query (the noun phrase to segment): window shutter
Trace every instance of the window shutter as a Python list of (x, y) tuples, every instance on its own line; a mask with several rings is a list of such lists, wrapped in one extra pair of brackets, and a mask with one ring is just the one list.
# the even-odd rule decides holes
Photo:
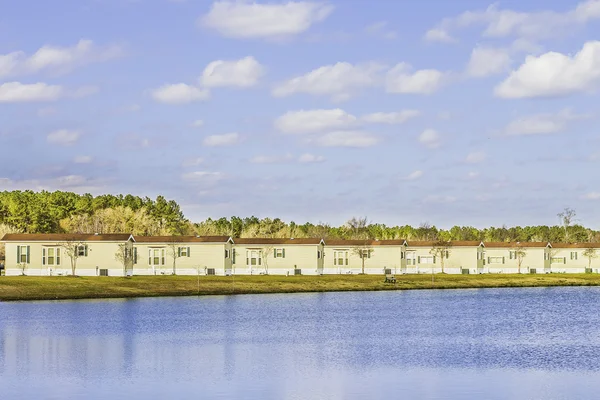
[(17, 246), (17, 263), (18, 265), (21, 261), (21, 246)]
[(487, 259), (489, 265), (491, 262), (491, 257), (488, 257), (488, 261)]
[(418, 256), (418, 261), (419, 265), (421, 262), (421, 258), (422, 257)]
[(505, 264), (505, 258), (503, 255), (502, 260), (502, 264)]
[(274, 258), (277, 258), (277, 249), (272, 250), (274, 251)]
[(165, 251), (163, 248), (161, 251), (161, 265), (165, 265)]
[(285, 248), (283, 248), (282, 251), (282, 257), (285, 258)]
[(181, 257), (181, 247), (178, 247), (178, 253), (177, 251), (178, 257)]
[(338, 258), (337, 260), (337, 254), (334, 254), (334, 265), (337, 265), (337, 262)]
[(187, 257), (190, 257), (190, 247), (187, 247)]
[(258, 265), (262, 265), (262, 257), (259, 256), (258, 261)]
[(450, 258), (449, 257), (449, 252), (450, 251), (446, 250), (446, 259)]
[(85, 245), (84, 248), (84, 254), (87, 258), (88, 254), (88, 245)]
[(28, 265), (30, 262), (30, 246), (27, 246), (26, 262)]
[[(133, 255), (134, 261), (133, 259), (134, 264), (137, 264), (137, 248), (134, 248), (133, 251)], [(87, 245), (86, 248), (87, 250)]]
[(148, 255), (148, 265), (152, 265), (152, 250), (150, 249), (147, 251), (149, 252)]
[(232, 264), (235, 264), (236, 262), (236, 253), (235, 249), (233, 249), (231, 250), (232, 258)]
[(60, 248), (56, 248), (56, 265), (60, 265)]
[(46, 263), (46, 249), (44, 248), (42, 248), (42, 265), (45, 265)]
[(436, 256), (433, 256), (433, 264), (437, 263), (436, 262)]
[(345, 261), (345, 265), (348, 265), (348, 258), (346, 255)]
[(367, 258), (371, 258), (371, 250), (367, 250)]
[(566, 257), (563, 257), (563, 263), (566, 264)]

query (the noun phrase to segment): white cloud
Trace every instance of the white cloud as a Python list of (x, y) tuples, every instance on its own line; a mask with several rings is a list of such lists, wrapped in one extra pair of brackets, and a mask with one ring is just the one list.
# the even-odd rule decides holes
[(333, 6), (319, 2), (299, 1), (301, 2), (290, 1), (279, 4), (260, 4), (255, 1), (243, 0), (239, 1), (218, 1), (214, 2), (209, 12), (198, 20), (200, 25), (215, 30), (224, 36), (236, 38), (274, 38), (287, 37), (299, 34), (309, 29), (312, 25), (325, 19), (333, 10)]
[(224, 177), (223, 173), (219, 172), (205, 171), (196, 171), (192, 172), (186, 173), (182, 175), (182, 180), (192, 182), (197, 182), (206, 184), (215, 183), (223, 179)]
[(479, 176), (479, 172), (474, 171), (470, 171), (467, 176), (468, 176), (469, 179), (474, 179), (478, 177)]
[(423, 175), (423, 171), (419, 170), (412, 171), (409, 175), (404, 178), (406, 180), (416, 180), (422, 177)]
[(472, 52), (467, 68), (467, 74), (474, 77), (484, 77), (505, 72), (509, 69), (511, 62), (511, 58), (508, 50), (500, 48), (480, 47), (476, 47)]
[(290, 111), (279, 117), (275, 121), (275, 127), (280, 131), (284, 133), (294, 134), (301, 133), (311, 133), (334, 129), (340, 129), (349, 127), (357, 123), (357, 118), (341, 109), (338, 108), (334, 109), (324, 109), (308, 110)]
[(6, 83), (0, 84), (0, 103), (36, 102), (40, 102), (53, 101), (57, 100), (64, 95), (64, 90), (61, 86), (55, 85), (49, 85), (45, 83), (23, 84), (19, 82), (8, 82)]
[(569, 109), (565, 109), (557, 113), (543, 113), (519, 118), (509, 123), (505, 129), (505, 135), (532, 135), (557, 133), (563, 131), (567, 126), (569, 121), (570, 121), (582, 118), (585, 116), (573, 114)]
[(516, 70), (512, 71), (508, 78), (495, 88), (495, 95), (504, 98), (520, 98), (545, 97), (566, 95), (577, 92), (592, 91), (600, 84), (600, 41), (591, 41), (584, 44), (583, 48), (572, 57), (558, 52), (550, 52), (537, 56), (528, 56), (523, 64)]
[(264, 73), (264, 67), (252, 57), (248, 56), (239, 60), (233, 61), (229, 61), (219, 60), (211, 62), (204, 70), (200, 80), (202, 85), (206, 87), (221, 87), (230, 86), (246, 88), (256, 85)]
[(425, 40), (431, 42), (453, 43), (457, 40), (451, 36), (447, 31), (438, 28), (434, 28), (427, 31), (425, 35)]
[(94, 157), (85, 155), (79, 155), (81, 156), (76, 156), (73, 160), (74, 163), (79, 164), (88, 164), (92, 162)]
[(433, 69), (427, 69), (412, 71), (412, 67), (406, 63), (400, 63), (387, 72), (386, 79), (386, 91), (390, 93), (425, 94), (431, 94), (438, 90), (441, 86), (445, 77), (443, 72)]
[(486, 158), (486, 156), (485, 152), (479, 151), (475, 152), (472, 152), (468, 154), (465, 160), (466, 163), (474, 164), (483, 162)]
[(311, 154), (307, 153), (304, 154), (303, 154), (298, 158), (298, 162), (303, 163), (317, 163), (325, 161), (325, 157)]
[(262, 155), (253, 157), (249, 161), (256, 164), (266, 164), (283, 163), (293, 161), (294, 159), (293, 155), (288, 154), (280, 156), (278, 155)]
[(284, 97), (299, 93), (304, 93), (319, 96), (329, 96), (335, 101), (343, 101), (348, 99), (356, 92), (360, 89), (375, 86), (380, 80), (379, 74), (384, 68), (383, 66), (375, 63), (353, 65), (346, 62), (338, 62), (338, 63), (321, 67), (314, 70), (304, 75), (293, 78), (276, 86), (272, 92), (273, 96), (278, 97)]
[(537, 40), (563, 36), (572, 32), (576, 27), (583, 26), (591, 20), (600, 19), (600, 0), (589, 0), (579, 3), (577, 7), (571, 10), (563, 12), (550, 11), (522, 12), (506, 9), (500, 9), (496, 3), (481, 11), (467, 11), (454, 18), (446, 18), (437, 26), (426, 33), (425, 38), (429, 40), (446, 41), (452, 41), (451, 31), (456, 31), (474, 26), (483, 26), (482, 36), (498, 38), (505, 37), (516, 37)]
[(439, 147), (441, 143), (441, 139), (439, 134), (436, 130), (432, 129), (426, 129), (420, 134), (418, 138), (419, 142), (427, 147), (431, 148), (435, 148)]
[(90, 40), (81, 39), (76, 45), (69, 47), (47, 46), (42, 47), (29, 57), (24, 52), (20, 51), (14, 52), (0, 56), (0, 77), (32, 74), (44, 71), (49, 71), (59, 73), (67, 72), (73, 69), (87, 64), (106, 61), (119, 56), (123, 55), (123, 49), (118, 46), (98, 47)]
[(388, 21), (380, 21), (369, 25), (365, 29), (367, 34), (378, 37), (391, 40), (397, 38), (397, 32), (392, 30), (388, 29)]
[(197, 158), (188, 159), (183, 162), (183, 166), (185, 167), (196, 166), (200, 165), (204, 163), (204, 159), (199, 157)]
[(325, 147), (350, 147), (361, 148), (374, 146), (380, 142), (380, 138), (367, 132), (359, 131), (334, 131), (318, 136), (313, 140), (317, 145)]
[(591, 192), (582, 196), (582, 199), (587, 200), (600, 200), (600, 192)]
[(215, 135), (207, 136), (203, 141), (203, 145), (210, 147), (225, 146), (229, 146), (234, 145), (238, 143), (240, 138), (238, 133), (226, 133), (228, 134)]
[(79, 139), (81, 135), (81, 132), (74, 130), (61, 129), (52, 132), (47, 136), (47, 140), (49, 143), (67, 146), (75, 144)]
[(191, 126), (194, 127), (199, 128), (203, 126), (204, 126), (204, 121), (199, 119), (192, 122)]
[(177, 84), (168, 84), (152, 91), (151, 94), (154, 100), (162, 103), (173, 104), (181, 104), (190, 103), (196, 101), (206, 100), (210, 97), (210, 93), (207, 89), (203, 89), (183, 83)]
[(373, 123), (397, 124), (401, 124), (407, 121), (420, 115), (420, 111), (416, 110), (403, 110), (398, 112), (382, 113), (384, 112), (373, 113), (362, 116), (362, 120), (366, 122)]

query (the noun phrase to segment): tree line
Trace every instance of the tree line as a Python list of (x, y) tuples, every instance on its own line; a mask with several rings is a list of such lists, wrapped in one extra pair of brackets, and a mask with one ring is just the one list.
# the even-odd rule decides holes
[(417, 226), (406, 225), (390, 226), (385, 224), (369, 222), (367, 218), (353, 218), (341, 226), (333, 226), (326, 223), (304, 223), (286, 222), (278, 218), (237, 217), (212, 219), (194, 223), (186, 219), (178, 203), (160, 196), (153, 200), (147, 197), (141, 197), (130, 195), (104, 195), (96, 196), (59, 191), (2, 191), (0, 195), (0, 237), (5, 233), (132, 233), (136, 235), (219, 235), (236, 237), (301, 238), (374, 239), (395, 239), (442, 241), (454, 241), (475, 240), (504, 242), (508, 241), (600, 242), (600, 232), (585, 227), (577, 222), (575, 211), (568, 208), (558, 214), (554, 225), (476, 228), (469, 226), (455, 226), (449, 229), (440, 229), (425, 222)]

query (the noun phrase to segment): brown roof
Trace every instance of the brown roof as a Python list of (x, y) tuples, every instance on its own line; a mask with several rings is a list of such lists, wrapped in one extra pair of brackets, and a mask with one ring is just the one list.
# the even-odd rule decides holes
[(225, 243), (229, 240), (229, 236), (135, 236), (136, 243)]
[(582, 249), (593, 248), (600, 248), (600, 243), (551, 243), (552, 248), (578, 248)]
[(488, 248), (514, 248), (518, 246), (522, 247), (531, 248), (543, 248), (548, 246), (548, 242), (484, 242), (484, 246)]
[(333, 239), (327, 239), (324, 243), (328, 246), (373, 246), (396, 245), (404, 245), (405, 240), (401, 239), (391, 240), (355, 240)]
[(36, 241), (53, 242), (76, 241), (127, 241), (131, 236), (131, 234), (57, 234), (5, 234), (1, 241), (10, 241), (29, 242)]
[(292, 244), (305, 245), (316, 245), (320, 243), (322, 239), (318, 238), (233, 238), (234, 244), (249, 245), (288, 245)]
[[(476, 247), (480, 245), (482, 241), (448, 241), (450, 247), (467, 247), (471, 246)], [(407, 243), (409, 247), (432, 247), (437, 245), (441, 241), (415, 241), (409, 240)]]

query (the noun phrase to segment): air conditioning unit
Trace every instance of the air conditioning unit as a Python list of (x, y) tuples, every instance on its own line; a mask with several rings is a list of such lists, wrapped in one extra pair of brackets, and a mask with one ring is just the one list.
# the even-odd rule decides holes
[(108, 276), (108, 269), (99, 269), (99, 276)]
[(294, 275), (302, 275), (302, 270), (300, 269), (294, 269)]
[(213, 268), (208, 268), (207, 271), (207, 275), (214, 275), (212, 276), (216, 275), (215, 269)]
[(386, 275), (390, 275), (392, 274), (392, 270), (390, 268), (386, 268), (385, 267), (384, 272)]

